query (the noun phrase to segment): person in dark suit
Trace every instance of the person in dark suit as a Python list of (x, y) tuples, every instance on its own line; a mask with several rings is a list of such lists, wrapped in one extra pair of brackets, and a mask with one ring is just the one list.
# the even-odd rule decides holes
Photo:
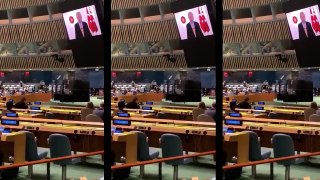
[(203, 37), (203, 34), (201, 29), (199, 23), (194, 21), (194, 17), (192, 12), (190, 12), (189, 11), (188, 16), (190, 22), (186, 25), (187, 31), (187, 38), (190, 39), (201, 37)]
[(26, 98), (24, 96), (21, 100), (14, 105), (14, 108), (19, 109), (28, 109), (28, 106), (26, 102)]
[(238, 104), (238, 108), (243, 109), (251, 109), (251, 105), (249, 103), (249, 98), (247, 97), (243, 100), (245, 101), (243, 101)]
[(77, 12), (76, 15), (78, 21), (75, 25), (75, 31), (76, 39), (78, 39), (92, 37), (92, 36), (87, 23), (82, 21), (82, 16), (80, 12)]
[(305, 39), (310, 37), (314, 37), (315, 35), (315, 34), (312, 27), (310, 22), (307, 22), (305, 16), (304, 12), (300, 12), (300, 15), (301, 23), (298, 24), (299, 38), (300, 39)]
[(140, 107), (137, 102), (138, 98), (136, 97), (134, 97), (132, 101), (128, 103), (127, 102), (126, 108), (131, 109), (140, 109)]

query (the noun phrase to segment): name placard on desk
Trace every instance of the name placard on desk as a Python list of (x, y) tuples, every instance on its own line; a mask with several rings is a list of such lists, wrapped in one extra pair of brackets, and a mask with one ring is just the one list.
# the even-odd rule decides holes
[(129, 120), (124, 120), (114, 119), (113, 121), (113, 125), (119, 125), (126, 126), (130, 126), (131, 125), (131, 121)]
[(225, 121), (225, 125), (231, 125), (238, 126), (242, 126), (243, 125), (243, 121), (241, 120), (226, 119)]
[(17, 120), (11, 120), (5, 119), (1, 119), (1, 124), (3, 125), (18, 126), (19, 126), (19, 121)]

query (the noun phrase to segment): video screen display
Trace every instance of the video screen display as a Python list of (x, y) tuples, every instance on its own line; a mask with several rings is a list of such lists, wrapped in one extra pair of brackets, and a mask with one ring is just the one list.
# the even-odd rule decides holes
[(202, 5), (204, 6), (201, 6), (186, 10), (180, 12), (174, 13), (175, 18), (179, 32), (181, 40), (198, 38), (201, 37), (213, 35), (213, 31), (212, 26), (208, 12), (207, 5)]
[(199, 0), (195, 1), (177, 1), (173, 2), (171, 7), (175, 17), (176, 24), (177, 30), (180, 35), (180, 44), (183, 50), (184, 50), (184, 54), (188, 67), (214, 67), (216, 64), (216, 53), (215, 20), (215, 12), (214, 8), (209, 0)]
[(83, 8), (63, 13), (63, 17), (67, 31), (69, 39), (70, 40), (78, 39), (89, 38), (93, 36), (98, 36), (102, 34), (96, 11), (95, 5), (91, 5)]
[(314, 5), (309, 7), (298, 10), (292, 12), (286, 13), (287, 19), (290, 29), (290, 30), (293, 40), (311, 38), (316, 36), (320, 36), (320, 27), (319, 20), (320, 16), (319, 7), (318, 5)]
[(284, 11), (286, 14), (289, 27), (292, 38), (292, 44), (295, 50), (298, 63), (300, 68), (311, 67), (320, 67), (320, 62), (316, 58), (319, 53), (320, 43), (320, 27), (319, 20), (320, 16), (319, 5), (319, 0), (310, 0), (306, 1), (296, 0), (290, 0), (284, 3)]

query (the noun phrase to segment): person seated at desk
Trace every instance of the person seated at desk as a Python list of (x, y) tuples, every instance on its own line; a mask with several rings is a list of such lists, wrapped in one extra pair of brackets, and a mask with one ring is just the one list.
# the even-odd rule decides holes
[(309, 106), (309, 107), (313, 109), (318, 110), (318, 107), (316, 102), (311, 102)]
[(94, 106), (92, 102), (88, 102), (86, 105), (86, 108), (94, 110)]
[(8, 101), (7, 103), (6, 101), (6, 109), (2, 114), (6, 115), (5, 114), (5, 113), (12, 112), (12, 113), (16, 113), (16, 111), (12, 110), (14, 105), (13, 106), (13, 102), (12, 101)]
[(134, 97), (132, 101), (128, 103), (127, 102), (126, 108), (131, 109), (140, 109), (140, 107), (137, 102), (138, 98), (136, 97)]
[(126, 103), (123, 101), (119, 101), (118, 104), (118, 111), (121, 112), (127, 113), (127, 111), (123, 109), (126, 107)]
[(249, 101), (249, 98), (247, 97), (243, 100), (245, 101), (243, 101), (238, 104), (238, 108), (243, 109), (251, 109), (251, 106), (248, 101)]
[(103, 120), (104, 112), (104, 102), (101, 102), (100, 105), (100, 107), (94, 110), (93, 109), (93, 114), (94, 114), (102, 118)]
[(228, 111), (237, 113), (240, 111), (236, 110), (237, 106), (237, 105), (236, 101), (231, 101), (229, 105), (230, 106), (230, 110)]
[(24, 96), (21, 100), (14, 105), (14, 108), (21, 109), (28, 109), (28, 106), (26, 102), (26, 98)]
[(216, 113), (216, 108), (215, 110), (216, 106), (216, 103), (215, 102), (211, 105), (213, 106), (209, 109), (205, 110), (205, 114), (211, 117), (215, 120), (216, 118), (215, 119)]

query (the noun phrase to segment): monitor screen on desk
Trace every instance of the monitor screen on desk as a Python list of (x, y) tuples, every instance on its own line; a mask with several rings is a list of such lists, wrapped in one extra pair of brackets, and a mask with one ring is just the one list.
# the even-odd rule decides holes
[(114, 119), (113, 121), (113, 125), (117, 125), (130, 126), (131, 125), (131, 121), (129, 120), (124, 120)]
[(120, 112), (116, 114), (120, 117), (130, 117), (130, 114), (128, 113), (120, 113)]
[(34, 102), (34, 105), (41, 105), (41, 102)]
[(7, 112), (6, 115), (8, 117), (18, 117), (18, 114), (16, 113), (11, 112)]
[(254, 106), (254, 110), (264, 110), (264, 107), (260, 106)]
[(242, 124), (242, 120), (227, 119), (225, 121), (225, 125), (231, 125), (238, 126), (242, 126), (243, 122)]
[(142, 106), (142, 109), (145, 110), (152, 110), (152, 107), (148, 106)]
[(241, 113), (238, 113), (233, 112), (229, 113), (229, 116), (232, 117), (241, 117), (242, 116)]
[(31, 106), (30, 109), (33, 110), (41, 110), (41, 107), (37, 106)]
[(14, 120), (2, 119), (1, 122), (2, 125), (19, 126), (19, 121), (18, 120)]
[(146, 105), (153, 105), (153, 102), (146, 102)]

